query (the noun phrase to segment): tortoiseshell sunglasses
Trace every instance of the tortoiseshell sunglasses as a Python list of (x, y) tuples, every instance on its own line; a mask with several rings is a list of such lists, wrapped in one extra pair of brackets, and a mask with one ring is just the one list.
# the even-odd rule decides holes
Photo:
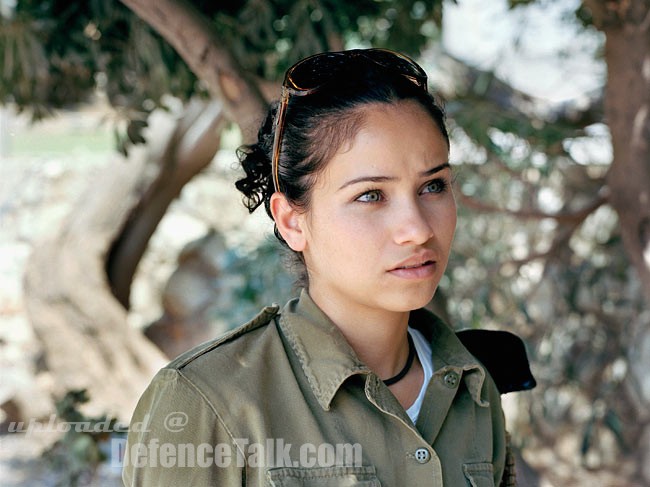
[(314, 93), (327, 82), (356, 60), (362, 58), (369, 60), (382, 67), (403, 76), (425, 91), (427, 90), (427, 76), (423, 69), (413, 60), (409, 57), (400, 53), (386, 49), (374, 48), (370, 49), (357, 49), (344, 51), (320, 53), (303, 59), (288, 69), (283, 82), (280, 102), (274, 124), (275, 128), (272, 155), (272, 172), (275, 191), (280, 191), (279, 176), (279, 159), (288, 103), (290, 96), (304, 96)]

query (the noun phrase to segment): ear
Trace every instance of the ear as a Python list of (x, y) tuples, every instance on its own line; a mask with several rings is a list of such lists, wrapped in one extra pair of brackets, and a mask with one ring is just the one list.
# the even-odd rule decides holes
[(275, 192), (271, 197), (270, 204), (270, 208), (275, 222), (279, 232), (291, 249), (297, 252), (302, 252), (305, 248), (306, 244), (305, 235), (302, 225), (304, 215), (297, 210), (286, 198), (285, 195), (279, 192)]

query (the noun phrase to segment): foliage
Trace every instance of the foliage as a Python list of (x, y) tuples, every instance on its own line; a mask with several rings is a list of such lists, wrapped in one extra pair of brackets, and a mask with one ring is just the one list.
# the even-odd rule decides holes
[(233, 2), (233, 8), (225, 12), (222, 8), (216, 9), (211, 2), (200, 2), (196, 5), (202, 12), (215, 19), (221, 33), (226, 37), (244, 68), (266, 79), (277, 79), (294, 62), (313, 53), (331, 49), (333, 37), (361, 45), (388, 46), (416, 55), (429, 39), (437, 35), (441, 19), (442, 1), (426, 2), (415, 0), (366, 0), (355, 2), (336, 0), (262, 1)]
[(165, 97), (172, 95), (185, 99), (193, 93), (202, 92), (194, 76), (171, 47), (119, 2), (102, 0), (74, 3), (58, 0), (41, 1), (20, 0), (12, 18), (0, 18), (0, 65), (4, 68), (0, 84), (0, 103), (11, 103), (20, 110), (29, 109), (36, 120), (51, 114), (54, 109), (71, 107), (91, 101), (99, 90), (115, 109), (115, 133), (118, 145), (123, 150), (130, 143), (143, 142), (142, 130), (146, 125), (147, 116), (155, 108), (165, 106)]
[[(157, 34), (120, 2), (113, 0), (95, 0), (72, 3), (62, 0), (18, 0), (13, 16), (0, 18), (0, 104), (12, 103), (20, 110), (29, 109), (36, 120), (49, 115), (55, 109), (86, 103), (99, 92), (105, 95), (115, 110), (115, 134), (118, 147), (124, 153), (129, 144), (142, 142), (148, 116), (156, 108), (166, 108), (169, 94), (184, 101), (193, 95), (205, 96), (205, 90), (172, 48)], [(262, 78), (274, 80), (299, 58), (330, 48), (333, 39), (351, 38), (358, 44), (388, 45), (415, 54), (437, 32), (441, 17), (441, 1), (425, 2), (418, 0), (396, 0), (351, 2), (340, 0), (265, 1), (259, 0), (229, 2), (225, 4), (199, 0), (193, 4), (215, 24), (215, 29), (228, 45), (245, 70)]]
[(93, 476), (99, 464), (107, 459), (106, 446), (117, 426), (117, 420), (106, 416), (96, 417), (89, 417), (80, 411), (80, 407), (89, 400), (85, 390), (70, 390), (56, 404), (58, 419), (63, 422), (65, 433), (44, 453), (44, 457), (58, 474), (57, 485), (63, 487), (82, 485), (86, 485)]

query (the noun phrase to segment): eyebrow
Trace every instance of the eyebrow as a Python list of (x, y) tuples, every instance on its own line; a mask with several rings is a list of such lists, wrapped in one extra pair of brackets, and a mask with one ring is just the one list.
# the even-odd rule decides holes
[[(339, 189), (340, 190), (352, 185), (360, 183), (368, 182), (372, 182), (377, 183), (382, 182), (393, 181), (399, 179), (398, 177), (390, 176), (360, 176), (362, 177), (355, 178), (344, 183)], [(449, 163), (445, 161), (445, 163), (422, 172), (420, 174), (421, 177), (427, 177), (432, 175), (445, 169), (451, 167)]]

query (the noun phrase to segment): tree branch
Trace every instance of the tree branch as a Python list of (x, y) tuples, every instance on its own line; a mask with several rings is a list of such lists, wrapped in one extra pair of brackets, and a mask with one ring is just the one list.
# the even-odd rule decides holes
[[(106, 269), (112, 292), (122, 305), (128, 309), (132, 281), (139, 263), (146, 250), (150, 239), (171, 203), (180, 193), (185, 184), (203, 169), (209, 165), (220, 145), (219, 131), (223, 123), (223, 115), (222, 104), (216, 100), (209, 102), (194, 100), (187, 104), (184, 112), (177, 122), (160, 155), (156, 153), (154, 157), (159, 159), (154, 164), (159, 171), (156, 177), (143, 191), (138, 203), (132, 210), (128, 220), (123, 227), (119, 235), (112, 243), (106, 259)], [(160, 138), (160, 129), (156, 134)], [(154, 146), (151, 141), (148, 147)]]
[(147, 0), (122, 0), (122, 2), (159, 33), (180, 55), (194, 74), (205, 83), (210, 93), (223, 101), (227, 117), (239, 125), (243, 132), (245, 141), (249, 140), (254, 134), (255, 127), (264, 115), (267, 105), (260, 91), (255, 83), (241, 67), (206, 17), (186, 0), (158, 0), (154, 2)]
[(594, 211), (602, 205), (608, 202), (608, 196), (606, 192), (596, 199), (589, 205), (582, 209), (574, 212), (556, 213), (547, 213), (537, 210), (510, 210), (485, 203), (462, 193), (458, 193), (457, 197), (460, 202), (468, 208), (485, 213), (501, 213), (521, 219), (534, 220), (553, 219), (562, 224), (575, 224), (581, 222)]

